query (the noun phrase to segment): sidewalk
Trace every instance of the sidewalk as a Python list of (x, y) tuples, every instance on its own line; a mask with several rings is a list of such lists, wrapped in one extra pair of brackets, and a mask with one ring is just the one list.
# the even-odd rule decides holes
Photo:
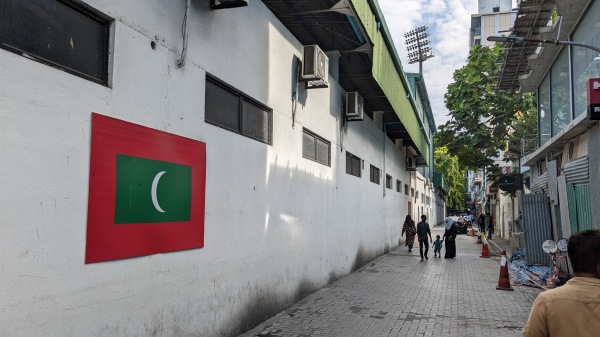
[[(434, 258), (431, 249), (428, 261), (420, 262), (418, 247), (410, 254), (403, 245), (376, 259), (349, 275), (308, 296), (240, 337), (340, 337), (359, 336), (363, 337), (410, 336), (477, 337), (482, 336), (521, 336), (521, 330), (526, 322), (531, 305), (540, 290), (532, 288), (513, 286), (514, 291), (501, 291), (495, 289), (498, 283), (500, 257), (480, 258), (482, 246), (476, 243), (476, 237), (458, 235), (457, 240), (457, 255), (455, 259)], [(508, 241), (495, 238), (489, 246), (507, 247)], [(432, 236), (443, 234), (443, 226), (432, 229)]]

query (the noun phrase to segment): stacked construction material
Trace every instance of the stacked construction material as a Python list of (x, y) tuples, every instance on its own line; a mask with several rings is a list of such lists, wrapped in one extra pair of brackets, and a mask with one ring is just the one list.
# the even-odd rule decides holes
[(548, 279), (551, 273), (550, 266), (527, 266), (525, 259), (525, 248), (518, 248), (513, 254), (510, 259), (509, 269), (515, 273), (516, 277), (514, 284), (543, 288), (545, 288)]

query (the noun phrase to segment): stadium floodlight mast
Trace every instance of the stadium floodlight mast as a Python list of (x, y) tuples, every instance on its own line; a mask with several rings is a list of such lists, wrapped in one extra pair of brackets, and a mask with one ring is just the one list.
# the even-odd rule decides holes
[(427, 31), (429, 27), (425, 26), (421, 26), (404, 34), (406, 40), (405, 42), (408, 53), (409, 60), (409, 64), (419, 62), (419, 73), (422, 74), (422, 63), (426, 60), (430, 58), (434, 57), (433, 51), (429, 45), (429, 41), (428, 39), (429, 35)]
[(577, 46), (590, 49), (600, 53), (600, 48), (588, 44), (577, 42), (571, 41), (567, 41), (548, 39), (541, 39), (522, 37), (518, 37), (514, 35), (507, 36), (488, 36), (487, 41), (493, 42), (516, 43), (530, 42), (541, 43), (553, 44), (558, 45), (568, 45)]

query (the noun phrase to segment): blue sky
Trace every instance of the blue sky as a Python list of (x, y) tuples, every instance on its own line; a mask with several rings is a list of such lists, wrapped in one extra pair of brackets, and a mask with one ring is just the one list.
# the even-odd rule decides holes
[(455, 70), (464, 66), (468, 57), (469, 45), (470, 15), (477, 13), (477, 0), (378, 0), (405, 72), (418, 72), (418, 63), (412, 64), (408, 63), (406, 47), (404, 40), (404, 33), (421, 26), (425, 25), (429, 27), (430, 40), (435, 56), (423, 63), (423, 71), (436, 125), (441, 125), (449, 119), (443, 96), (447, 87), (452, 81), (452, 76)]

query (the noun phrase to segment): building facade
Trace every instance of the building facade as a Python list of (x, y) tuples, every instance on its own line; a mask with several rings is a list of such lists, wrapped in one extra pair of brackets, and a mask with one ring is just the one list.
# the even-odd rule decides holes
[(471, 14), (471, 26), (469, 44), (470, 48), (474, 45), (481, 45), (488, 46), (493, 43), (487, 41), (487, 37), (492, 36), (505, 34), (511, 28), (516, 16), (516, 10), (512, 10), (512, 0), (478, 0), (478, 14)]
[[(528, 263), (546, 263), (548, 258), (541, 250), (541, 242), (548, 239), (557, 241), (583, 229), (600, 228), (598, 220), (599, 212), (595, 201), (600, 195), (598, 184), (592, 183), (600, 177), (597, 148), (600, 141), (600, 129), (597, 121), (592, 118), (588, 106), (586, 88), (599, 76), (597, 64), (597, 52), (586, 47), (557, 44), (540, 44), (532, 42), (523, 44), (513, 44), (507, 53), (504, 69), (515, 69), (514, 65), (522, 65), (523, 73), (509, 71), (499, 82), (501, 86), (508, 87), (516, 77), (522, 90), (536, 92), (538, 100), (538, 129), (537, 148), (523, 157), (522, 164), (530, 168), (531, 184), (531, 194), (523, 196), (523, 220), (526, 232), (527, 246), (532, 248)], [(593, 1), (573, 1), (570, 6), (559, 6), (553, 1), (543, 4), (534, 4), (527, 7), (522, 2), (515, 28), (516, 35), (572, 41), (599, 47), (596, 28), (600, 12), (600, 4)], [(546, 19), (536, 24), (529, 20), (533, 15)]]
[(432, 164), (431, 132), (434, 120), (420, 117), (416, 104), (428, 105), (424, 96), (419, 103), (411, 91), (376, 0), (352, 0), (328, 9), (321, 1), (306, 1), (294, 8), (289, 1), (212, 1), (174, 1), (3, 1), (0, 13), (0, 181), (0, 250), (2, 258), (0, 329), (6, 336), (236, 336), (310, 293), (347, 274), (398, 245), (402, 223), (407, 213), (433, 214), (432, 190), (417, 178), (414, 167)]

